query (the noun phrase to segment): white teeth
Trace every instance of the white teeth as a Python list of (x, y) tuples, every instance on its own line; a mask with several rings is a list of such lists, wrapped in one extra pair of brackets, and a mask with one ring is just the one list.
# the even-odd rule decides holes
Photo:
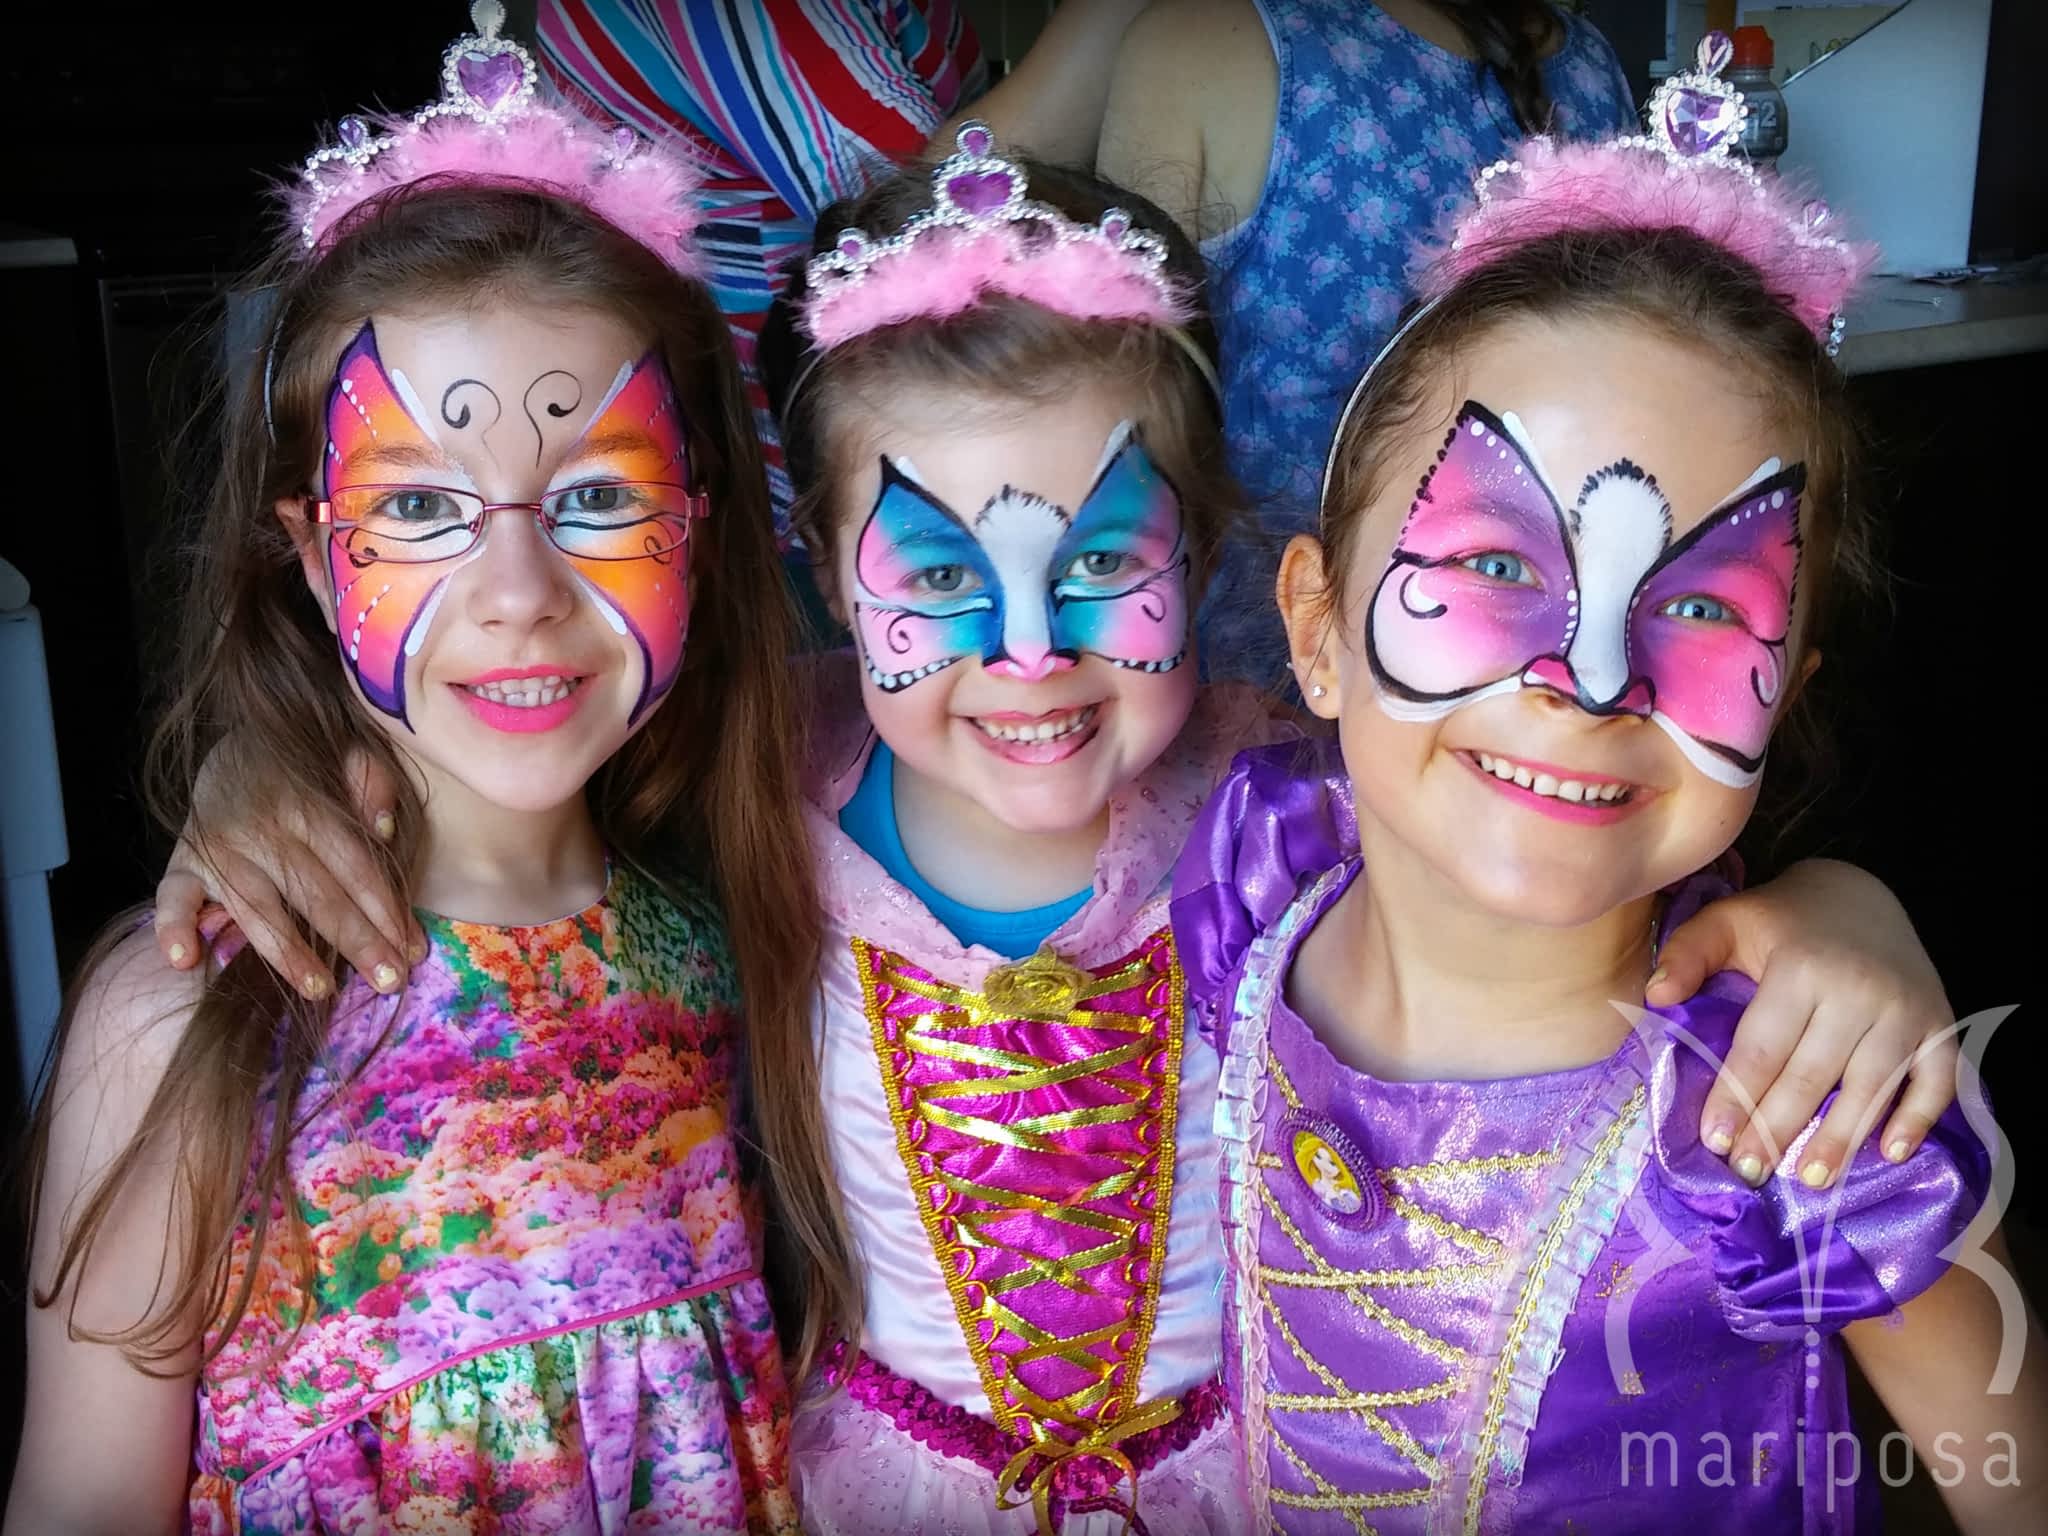
[(1540, 795), (1576, 803), (1610, 803), (1628, 799), (1628, 785), (1616, 782), (1590, 784), (1574, 779), (1560, 780), (1551, 774), (1534, 771), (1506, 759), (1475, 751), (1472, 756), (1482, 771)]
[(1014, 724), (975, 719), (973, 723), (987, 736), (995, 740), (1019, 743), (1032, 743), (1059, 739), (1085, 728), (1094, 721), (1099, 706), (1089, 705), (1075, 713), (1047, 720)]
[(502, 680), (464, 686), (472, 695), (500, 705), (516, 708), (537, 708), (558, 702), (567, 697), (580, 683), (581, 679), (564, 680), (560, 675), (548, 674), (527, 678)]

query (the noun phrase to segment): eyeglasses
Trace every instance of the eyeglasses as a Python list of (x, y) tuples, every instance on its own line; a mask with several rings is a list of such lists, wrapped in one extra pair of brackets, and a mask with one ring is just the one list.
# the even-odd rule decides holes
[(576, 559), (614, 561), (662, 557), (686, 545), (691, 521), (708, 514), (708, 498), (681, 485), (647, 482), (607, 482), (559, 489), (532, 503), (488, 503), (478, 493), (440, 486), (382, 484), (341, 487), (325, 499), (308, 499), (313, 522), (333, 526), (349, 558), (359, 566), (375, 562), (429, 563), (467, 554), (480, 539), (488, 514), (499, 511), (533, 511), (546, 537), (560, 552)]

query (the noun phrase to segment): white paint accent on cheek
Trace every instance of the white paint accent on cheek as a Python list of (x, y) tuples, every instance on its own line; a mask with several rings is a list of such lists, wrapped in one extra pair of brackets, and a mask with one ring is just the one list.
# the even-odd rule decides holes
[(596, 608), (617, 635), (625, 637), (631, 633), (623, 616), (603, 590), (582, 573), (572, 568), (571, 575), (591, 598)]
[(1051, 644), (1048, 593), (1053, 574), (1049, 565), (1067, 525), (1056, 507), (1041, 498), (1010, 493), (993, 499), (976, 519), (974, 532), (1001, 584), (1004, 616), (1003, 648), (1012, 655), (1049, 650)]
[(923, 480), (912, 461), (907, 457), (892, 456), (886, 456), (889, 464), (905, 479), (929, 492), (930, 488)]
[(408, 377), (401, 369), (391, 366), (385, 370), (395, 392), (416, 425), (438, 446), (443, 446), (433, 426), (433, 420)]
[(480, 539), (477, 548), (459, 562), (436, 588), (411, 626), (404, 645), (404, 654), (408, 657), (416, 656), (423, 647), (429, 631), (441, 605), (460, 571), (479, 557), (482, 551), (482, 543)]
[(1444, 700), (1430, 701), (1414, 701), (1392, 695), (1374, 683), (1374, 696), (1382, 712), (1390, 718), (1405, 723), (1419, 723), (1441, 719), (1460, 709), (1495, 696), (1516, 691), (1522, 684), (1520, 675), (1502, 679), (1472, 692)]
[(1754, 772), (1745, 771), (1736, 764), (1707, 748), (1661, 712), (1653, 712), (1652, 719), (1671, 739), (1692, 766), (1709, 779), (1730, 789), (1745, 789), (1756, 783), (1762, 774), (1762, 765)]
[(1583, 690), (1593, 701), (1605, 703), (1619, 696), (1628, 684), (1627, 623), (1635, 591), (1664, 548), (1668, 538), (1669, 508), (1661, 495), (1646, 481), (1622, 474), (1600, 479), (1576, 506), (1578, 528), (1574, 543), (1579, 580), (1577, 626), (1566, 657)]

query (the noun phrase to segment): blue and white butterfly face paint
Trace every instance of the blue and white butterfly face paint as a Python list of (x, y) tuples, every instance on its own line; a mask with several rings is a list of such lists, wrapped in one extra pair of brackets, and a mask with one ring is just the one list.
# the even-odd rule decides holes
[(855, 557), (854, 627), (870, 677), (884, 692), (897, 692), (968, 657), (978, 657), (989, 672), (1032, 681), (1072, 667), (1087, 653), (1120, 667), (1150, 672), (1170, 672), (1188, 656), (1189, 562), (1179, 498), (1125, 420), (1109, 436), (1090, 491), (1073, 512), (1041, 496), (1006, 486), (970, 516), (962, 516), (923, 486), (909, 461), (882, 457), (878, 500), (859, 536)]

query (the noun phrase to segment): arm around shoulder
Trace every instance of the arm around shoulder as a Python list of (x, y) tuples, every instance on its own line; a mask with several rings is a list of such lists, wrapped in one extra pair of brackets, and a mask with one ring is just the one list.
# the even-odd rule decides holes
[[(93, 1536), (179, 1530), (189, 1476), (197, 1344), (141, 1369), (114, 1341), (162, 1312), (183, 1256), (183, 1202), (176, 1174), (177, 1128), (138, 1139), (176, 1057), (204, 979), (163, 968), (147, 927), (117, 941), (81, 986), (43, 1113), (27, 1323), (27, 1383), (24, 1433), (6, 1509), (5, 1536)], [(66, 1267), (66, 1244), (88, 1212), (99, 1216), (93, 1242)], [(126, 1166), (112, 1187), (106, 1177), (126, 1157)]]

